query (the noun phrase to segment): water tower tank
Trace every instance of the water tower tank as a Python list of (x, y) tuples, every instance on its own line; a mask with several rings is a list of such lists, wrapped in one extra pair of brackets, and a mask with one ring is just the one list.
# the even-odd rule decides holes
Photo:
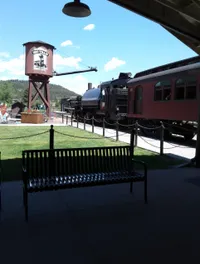
[(23, 44), (24, 47), (25, 45), (25, 75), (31, 76), (32, 75), (38, 75), (52, 77), (53, 75), (53, 51), (55, 47), (47, 43), (40, 41), (31, 41), (33, 42), (28, 42)]

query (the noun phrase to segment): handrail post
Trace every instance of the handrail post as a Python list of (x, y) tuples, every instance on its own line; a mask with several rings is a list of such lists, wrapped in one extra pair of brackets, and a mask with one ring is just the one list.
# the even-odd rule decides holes
[(134, 128), (132, 128), (130, 138), (130, 151), (131, 159), (133, 157), (134, 153), (134, 138), (135, 134), (134, 136), (135, 132)]
[(79, 128), (79, 116), (77, 114), (77, 128)]
[(116, 141), (120, 140), (119, 139), (119, 123), (117, 119), (116, 124)]
[(71, 114), (71, 126), (73, 126), (73, 114)]
[(160, 134), (160, 155), (161, 155), (165, 154), (163, 153), (164, 143), (164, 129), (165, 129), (162, 121), (161, 120)]
[(103, 137), (105, 137), (105, 118), (103, 118)]
[(52, 124), (50, 127), (49, 133), (50, 131), (50, 149), (54, 149), (54, 129)]
[(137, 147), (138, 143), (138, 121), (136, 121), (135, 126), (135, 147)]
[(84, 131), (86, 128), (86, 120), (84, 115)]
[(94, 133), (94, 116), (92, 116), (92, 133)]

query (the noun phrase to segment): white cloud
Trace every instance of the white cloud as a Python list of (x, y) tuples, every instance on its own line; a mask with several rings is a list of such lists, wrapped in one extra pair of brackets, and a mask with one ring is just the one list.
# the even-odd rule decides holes
[(63, 87), (75, 92), (82, 95), (87, 89), (88, 88), (88, 84), (89, 80), (84, 76), (81, 74), (74, 74), (76, 75), (61, 76), (53, 77), (53, 80), (52, 78), (51, 83), (54, 83), (63, 86)]
[(104, 70), (107, 71), (113, 70), (118, 67), (125, 64), (126, 62), (115, 57), (114, 57), (104, 65)]
[(71, 46), (73, 45), (73, 42), (71, 40), (67, 40), (61, 43), (61, 45), (62, 47)]
[[(7, 58), (1, 59), (0, 57), (0, 73), (3, 73), (4, 77), (7, 76), (10, 78), (13, 78), (13, 76), (24, 76), (25, 74), (25, 55), (21, 55), (17, 58), (10, 58), (12, 59)], [(75, 56), (68, 57), (64, 57), (58, 54), (54, 54), (53, 62), (54, 70), (58, 71), (59, 70), (64, 71), (68, 71), (67, 67), (68, 68), (73, 68), (78, 69), (80, 68), (79, 63), (83, 60), (79, 57), (73, 57)]]
[(82, 29), (90, 31), (94, 29), (95, 27), (95, 25), (94, 24), (90, 24), (86, 26)]
[[(3, 60), (0, 57), (0, 80), (19, 79), (23, 80), (27, 80), (28, 78), (25, 74), (25, 56), (23, 55), (18, 56), (20, 57), (14, 58), (7, 58)], [(76, 92), (80, 94), (83, 94), (87, 89), (89, 80), (83, 75), (85, 74), (76, 74), (74, 75), (58, 76), (50, 79), (50, 83), (52, 83), (59, 84), (68, 89)], [(59, 73), (71, 71), (75, 70), (80, 69), (79, 63), (83, 60), (79, 57), (73, 57), (75, 56), (68, 57), (64, 57), (57, 53), (54, 54), (53, 62), (54, 70), (55, 70)]]
[[(63, 86), (63, 87), (75, 92), (79, 94), (83, 95), (88, 88), (88, 82), (91, 82), (91, 79), (89, 79), (82, 74), (74, 74), (76, 75), (61, 76), (53, 77), (53, 80), (52, 78), (51, 83), (54, 83)], [(93, 82), (93, 87), (97, 87), (98, 85), (98, 84)]]
[(10, 56), (11, 55), (7, 52), (0, 52), (0, 57), (9, 58)]
[(67, 40), (63, 42), (59, 45), (62, 47), (66, 47), (66, 46), (75, 48), (80, 49), (80, 46), (76, 45), (73, 45), (73, 42), (71, 40)]
[(0, 76), (0, 80), (5, 81), (11, 79), (7, 76)]
[(69, 57), (64, 57), (58, 54), (54, 54), (53, 62), (54, 68), (57, 71), (58, 66), (60, 69), (66, 67), (64, 68), (69, 67), (75, 67), (76, 69), (80, 68), (79, 66), (79, 62), (80, 62), (83, 60), (79, 57), (77, 57), (77, 58), (73, 56)]
[(8, 73), (9, 75), (13, 75), (18, 76), (19, 74), (19, 76), (24, 74), (25, 62), (25, 57), (24, 55), (20, 55), (18, 58), (14, 58), (9, 60), (1, 60), (0, 58), (0, 72), (4, 73)]

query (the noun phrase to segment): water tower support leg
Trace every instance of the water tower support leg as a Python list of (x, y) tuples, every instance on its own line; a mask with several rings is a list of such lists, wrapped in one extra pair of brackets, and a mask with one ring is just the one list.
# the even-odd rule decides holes
[[(33, 86), (35, 87), (36, 92), (32, 98), (32, 105), (36, 99), (37, 99), (40, 94), (39, 92), (38, 94), (37, 88), (37, 84), (33, 82)], [(43, 83), (39, 88), (40, 91), (43, 87)]]
[(38, 96), (39, 95), (43, 102), (47, 104), (47, 101), (43, 94), (41, 92), (42, 88), (46, 86), (45, 85), (43, 82), (39, 88), (38, 88), (36, 83), (34, 81), (33, 83), (34, 87), (36, 91), (36, 93), (33, 98), (32, 100), (32, 104)]
[(47, 81), (45, 87), (46, 97), (48, 105), (46, 107), (46, 113), (49, 118), (50, 116), (50, 88), (49, 81)]
[(29, 82), (28, 97), (28, 108), (30, 111), (32, 104), (32, 82), (29, 78)]
[[(32, 106), (35, 101), (38, 97), (40, 97), (44, 104), (46, 108), (46, 113), (49, 118), (50, 116), (50, 91), (49, 80), (45, 79), (46, 80), (36, 79), (29, 79), (29, 92), (28, 105), (28, 109), (31, 109)], [(32, 94), (33, 86), (35, 88), (36, 92), (32, 97)], [(44, 88), (44, 93), (42, 93), (42, 89)], [(38, 84), (39, 82), (40, 84), (40, 85)]]

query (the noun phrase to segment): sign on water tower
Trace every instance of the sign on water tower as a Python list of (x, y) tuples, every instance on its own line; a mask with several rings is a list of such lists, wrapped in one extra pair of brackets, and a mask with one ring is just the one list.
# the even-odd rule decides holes
[(38, 75), (52, 77), (53, 75), (53, 51), (55, 47), (47, 43), (40, 41), (31, 41), (33, 42), (28, 42), (23, 44), (25, 47), (25, 55), (26, 53), (25, 60), (25, 74), (29, 76)]
[(40, 48), (33, 48), (32, 52), (33, 56), (33, 68), (34, 70), (45, 71), (49, 68), (46, 67), (48, 66), (47, 61), (48, 61), (47, 58), (49, 55), (49, 54), (46, 48), (42, 47), (38, 47)]

